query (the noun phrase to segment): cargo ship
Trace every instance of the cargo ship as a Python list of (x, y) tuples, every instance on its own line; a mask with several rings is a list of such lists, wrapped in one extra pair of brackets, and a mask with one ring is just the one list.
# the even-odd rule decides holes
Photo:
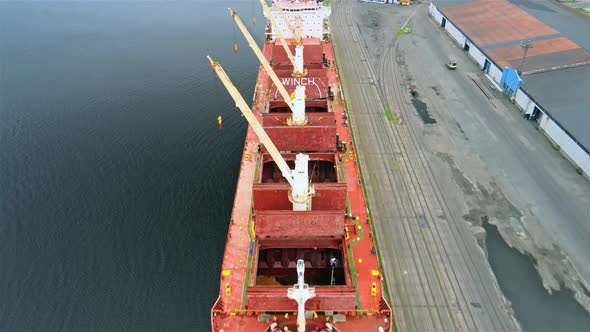
[(359, 168), (329, 32), (330, 7), (316, 0), (277, 0), (269, 6), (260, 0), (267, 21), (263, 48), (259, 48), (237, 13), (229, 9), (230, 14), (261, 63), (250, 108), (219, 63), (208, 57), (211, 65), (249, 124), (246, 135), (220, 276), (220, 293), (211, 310), (211, 327), (213, 332), (231, 332), (326, 331), (391, 332), (393, 325), (392, 311), (384, 296), (383, 281)]

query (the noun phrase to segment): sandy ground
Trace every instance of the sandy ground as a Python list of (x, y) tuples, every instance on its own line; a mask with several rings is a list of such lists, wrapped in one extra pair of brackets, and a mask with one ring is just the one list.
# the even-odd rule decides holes
[[(354, 9), (354, 23), (358, 27), (378, 78), (376, 82), (394, 114), (401, 116), (399, 126), (410, 125), (415, 128), (450, 210), (461, 216), (482, 245), (484, 232), (480, 225), (485, 221), (497, 225), (508, 244), (537, 259), (537, 267), (548, 291), (565, 286), (575, 291), (576, 298), (590, 313), (589, 291), (590, 270), (590, 183), (576, 172), (574, 167), (559, 154), (536, 127), (537, 123), (524, 120), (519, 110), (495, 89), (471, 59), (428, 15), (428, 1), (419, 1), (415, 6), (407, 7), (366, 3), (359, 3)], [(444, 66), (451, 58), (459, 63), (458, 71), (449, 71)], [(408, 94), (400, 96), (390, 92), (395, 84)], [(405, 23), (413, 29), (408, 33), (400, 33), (400, 29)]]

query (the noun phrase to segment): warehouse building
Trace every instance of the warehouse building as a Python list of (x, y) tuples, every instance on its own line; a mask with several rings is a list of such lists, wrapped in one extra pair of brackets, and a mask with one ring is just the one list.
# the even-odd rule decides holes
[[(568, 35), (566, 36), (505, 0), (434, 0), (430, 5), (430, 15), (470, 56), (486, 74), (522, 111), (525, 118), (538, 121), (539, 127), (552, 142), (576, 167), (586, 178), (590, 176), (590, 52), (577, 43), (590, 45), (590, 38), (587, 34), (590, 29), (588, 21), (571, 20), (579, 26), (568, 26), (568, 19), (552, 15), (561, 21), (549, 22), (551, 26), (558, 28)], [(523, 63), (523, 50), (527, 49), (526, 57)], [(576, 43), (569, 38), (576, 38)]]

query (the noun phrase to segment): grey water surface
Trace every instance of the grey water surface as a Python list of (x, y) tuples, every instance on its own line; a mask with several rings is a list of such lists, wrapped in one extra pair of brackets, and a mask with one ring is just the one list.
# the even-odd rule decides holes
[(495, 226), (485, 223), (483, 226), (486, 231), (486, 245), (488, 252), (488, 258), (503, 293), (512, 303), (516, 319), (520, 322), (523, 332), (581, 332), (590, 331), (590, 315), (576, 302), (571, 291), (564, 289), (549, 294), (544, 288), (540, 277), (534, 266), (535, 262), (532, 258), (521, 254), (507, 245)]
[[(204, 57), (209, 53), (220, 61), (246, 99), (251, 99), (259, 66), (227, 12), (229, 5), (240, 13), (259, 42), (263, 41), (263, 19), (258, 1), (188, 1), (0, 1), (0, 331), (209, 331), (209, 311), (219, 291), (219, 274), (245, 133), (246, 123)], [(223, 115), (223, 129), (217, 129), (216, 116)], [(253, 27), (249, 21), (255, 15), (260, 23)], [(234, 54), (233, 43), (238, 42), (238, 54)]]

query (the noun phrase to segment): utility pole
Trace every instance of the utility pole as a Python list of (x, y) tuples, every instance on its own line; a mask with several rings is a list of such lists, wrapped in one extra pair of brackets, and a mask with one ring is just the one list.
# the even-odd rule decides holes
[(520, 45), (523, 49), (523, 56), (519, 65), (517, 69), (517, 71), (519, 75), (522, 74), (522, 69), (524, 65), (527, 53), (529, 48), (533, 48), (533, 44), (531, 40), (524, 40), (520, 42)]

